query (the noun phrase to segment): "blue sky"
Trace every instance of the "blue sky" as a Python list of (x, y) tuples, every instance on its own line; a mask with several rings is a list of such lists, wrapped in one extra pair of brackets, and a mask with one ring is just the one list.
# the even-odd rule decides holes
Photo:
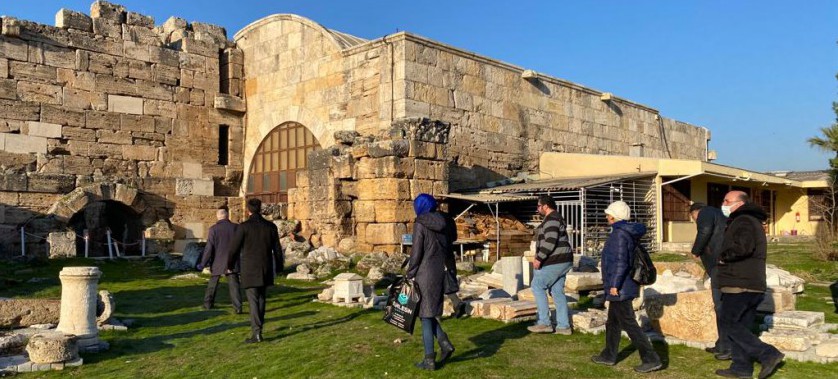
[[(229, 37), (249, 23), (273, 13), (293, 13), (308, 17), (325, 26), (364, 38), (375, 38), (402, 30), (614, 94), (659, 109), (664, 116), (710, 128), (712, 132), (711, 149), (718, 151), (719, 163), (757, 170), (807, 170), (827, 168), (829, 155), (814, 150), (804, 141), (835, 121), (830, 102), (838, 100), (838, 44), (838, 1), (714, 1), (669, 1), (665, 0), (607, 1), (421, 1), (407, 2), (352, 0), (336, 1), (268, 1), (246, 0), (170, 1), (124, 0), (118, 2), (130, 10), (154, 16), (158, 25), (173, 14), (191, 21), (209, 22), (227, 27)], [(51, 24), (58, 9), (66, 8), (89, 13), (90, 0), (0, 0), (0, 14)]]

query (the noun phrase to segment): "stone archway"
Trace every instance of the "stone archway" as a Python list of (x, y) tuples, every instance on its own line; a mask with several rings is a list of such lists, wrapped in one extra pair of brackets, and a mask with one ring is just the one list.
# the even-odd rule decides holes
[[(142, 237), (142, 231), (157, 221), (158, 217), (155, 211), (149, 207), (137, 189), (123, 184), (107, 183), (100, 183), (78, 188), (63, 197), (50, 208), (47, 214), (65, 225), (69, 230), (65, 233), (76, 242), (64, 247), (64, 250), (75, 250), (76, 257), (82, 255), (84, 250), (84, 240), (76, 237), (82, 235), (86, 229), (89, 234), (91, 256), (107, 255), (107, 230), (111, 231), (113, 240), (122, 243), (123, 253), (130, 247), (138, 253), (140, 249), (138, 242)], [(75, 245), (75, 249), (70, 246)]]

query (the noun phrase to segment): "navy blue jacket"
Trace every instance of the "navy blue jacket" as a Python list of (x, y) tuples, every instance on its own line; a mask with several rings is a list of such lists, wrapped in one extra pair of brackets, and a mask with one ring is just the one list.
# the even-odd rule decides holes
[[(235, 234), (237, 225), (231, 222), (227, 218), (219, 221), (210, 228), (207, 239), (207, 243), (204, 250), (201, 262), (201, 266), (206, 267), (211, 263), (211, 275), (216, 276), (225, 275), (228, 267), (228, 255), (230, 252), (230, 244)], [(239, 263), (237, 260), (234, 265), (230, 268), (234, 274), (239, 272)]]
[[(639, 285), (631, 279), (629, 274), (634, 258), (634, 250), (641, 237), (646, 233), (646, 226), (641, 223), (632, 223), (624, 221), (619, 221), (611, 225), (612, 231), (605, 243), (602, 255), (602, 274), (603, 286), (606, 293), (606, 301), (621, 301), (634, 299), (639, 296)], [(609, 295), (610, 288), (618, 288), (619, 296), (613, 296)]]

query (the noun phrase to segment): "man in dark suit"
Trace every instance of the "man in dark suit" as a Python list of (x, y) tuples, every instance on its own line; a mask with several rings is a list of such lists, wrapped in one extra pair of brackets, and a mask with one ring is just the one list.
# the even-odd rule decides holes
[(696, 237), (691, 252), (694, 258), (700, 260), (711, 280), (713, 301), (716, 314), (718, 339), (713, 347), (704, 348), (706, 352), (714, 353), (716, 358), (722, 360), (730, 359), (732, 355), (730, 343), (721, 326), (721, 294), (717, 281), (717, 265), (727, 223), (727, 219), (719, 209), (702, 203), (694, 203), (689, 207), (690, 218), (695, 221), (697, 229)]
[(209, 229), (207, 241), (203, 256), (198, 268), (210, 267), (211, 275), (205, 294), (203, 308), (208, 310), (213, 307), (218, 283), (222, 275), (226, 275), (230, 296), (235, 313), (240, 315), (242, 306), (239, 277), (239, 264), (237, 260), (232, 267), (228, 269), (228, 255), (230, 251), (230, 243), (234, 236), (237, 225), (229, 221), (229, 212), (225, 205), (216, 212), (218, 222)]
[(257, 199), (249, 199), (246, 208), (248, 215), (248, 219), (238, 226), (230, 247), (231, 252), (228, 258), (228, 268), (234, 267), (236, 261), (241, 257), (241, 283), (245, 290), (249, 306), (252, 333), (250, 338), (246, 339), (245, 343), (262, 342), (262, 332), (265, 313), (266, 291), (268, 287), (273, 285), (275, 274), (281, 271), (284, 263), (279, 241), (277, 226), (261, 216), (261, 201)]

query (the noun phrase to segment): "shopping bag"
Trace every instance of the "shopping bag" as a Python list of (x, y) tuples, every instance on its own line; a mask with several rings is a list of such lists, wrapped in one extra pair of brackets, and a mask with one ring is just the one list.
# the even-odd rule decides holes
[(418, 289), (413, 281), (401, 277), (388, 288), (388, 297), (384, 312), (383, 320), (387, 323), (412, 335), (417, 317), (418, 308), (421, 297)]

